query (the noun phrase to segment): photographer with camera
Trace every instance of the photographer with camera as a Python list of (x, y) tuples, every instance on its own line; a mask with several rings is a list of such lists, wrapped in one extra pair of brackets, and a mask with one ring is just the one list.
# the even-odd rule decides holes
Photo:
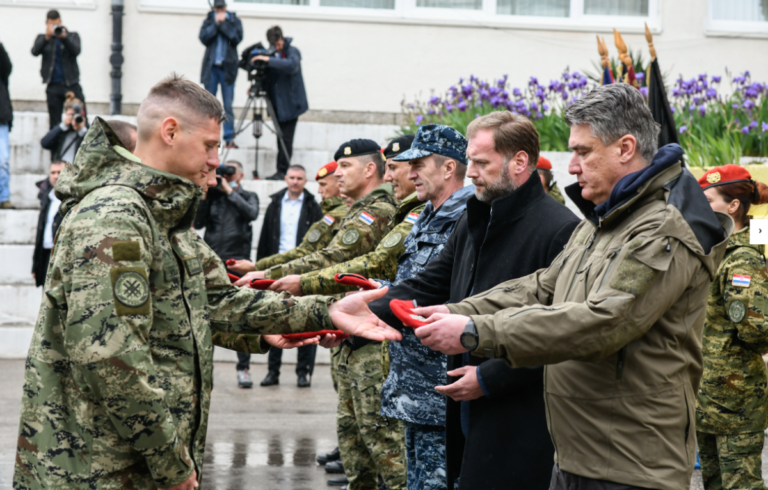
[(251, 63), (266, 63), (266, 91), (276, 113), (277, 119), (274, 123), (280, 127), (287, 152), (278, 143), (277, 170), (275, 174), (267, 178), (267, 180), (283, 180), (287, 173), (292, 152), (294, 134), (299, 116), (308, 110), (308, 105), (301, 68), (301, 55), (298, 49), (291, 45), (292, 38), (284, 38), (281, 28), (273, 25), (267, 32), (267, 39), (270, 44), (269, 50), (252, 58)]
[[(217, 186), (209, 188), (198, 208), (193, 225), (197, 229), (205, 228), (204, 240), (217, 255), (224, 261), (231, 259), (251, 259), (252, 231), (251, 222), (257, 219), (259, 212), (259, 200), (256, 194), (243, 189), (240, 184), (244, 176), (242, 163), (234, 160), (230, 160), (217, 169)], [(237, 372), (239, 385), (244, 388), (249, 388), (253, 385), (249, 372), (250, 354), (238, 352)]]
[(215, 0), (213, 4), (213, 10), (209, 12), (200, 30), (199, 39), (206, 47), (202, 67), (201, 82), (207, 91), (215, 96), (219, 85), (221, 86), (223, 103), (227, 119), (223, 124), (225, 144), (227, 148), (238, 148), (233, 141), (234, 135), (234, 115), (232, 106), (234, 94), (234, 88), (238, 66), (238, 56), (236, 48), (243, 38), (243, 30), (241, 21), (234, 12), (228, 12), (225, 0)]
[(61, 121), (62, 108), (70, 91), (80, 100), (84, 115), (85, 113), (84, 96), (79, 81), (79, 69), (76, 58), (81, 53), (81, 45), (79, 35), (75, 32), (70, 32), (62, 24), (59, 12), (55, 9), (47, 12), (46, 32), (37, 36), (31, 51), (34, 57), (42, 54), (41, 77), (47, 85), (46, 91), (50, 129), (56, 127)]
[(46, 134), (41, 141), (41, 145), (43, 148), (51, 151), (51, 161), (61, 160), (67, 162), (73, 162), (79, 148), (88, 129), (83, 110), (83, 102), (76, 98), (73, 92), (66, 93), (66, 100), (64, 104), (64, 120)]

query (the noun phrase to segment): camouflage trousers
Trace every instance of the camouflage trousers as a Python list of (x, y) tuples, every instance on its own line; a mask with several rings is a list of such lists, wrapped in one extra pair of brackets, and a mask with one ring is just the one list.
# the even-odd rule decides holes
[(407, 472), (408, 490), (443, 490), (447, 487), (446, 462), (446, 431), (444, 427), (424, 425), (405, 422), (405, 433), (407, 456)]
[(378, 475), (381, 475), (389, 490), (406, 490), (406, 479), (404, 433), (402, 422), (381, 416), (381, 388), (384, 380), (380, 343), (371, 343), (353, 352), (346, 346), (342, 347), (341, 358), (338, 368), (338, 384), (339, 405), (337, 415), (337, 431), (341, 458), (349, 483), (348, 490), (378, 490)]
[(704, 486), (705, 490), (747, 490), (758, 489), (763, 490), (767, 487), (763, 481), (761, 468), (762, 464), (761, 458), (764, 442), (764, 432), (752, 432), (729, 435), (720, 435), (697, 432), (697, 439)]
[(341, 347), (335, 347), (330, 349), (331, 362), (330, 367), (333, 386), (335, 391), (338, 393), (338, 367), (341, 357)]

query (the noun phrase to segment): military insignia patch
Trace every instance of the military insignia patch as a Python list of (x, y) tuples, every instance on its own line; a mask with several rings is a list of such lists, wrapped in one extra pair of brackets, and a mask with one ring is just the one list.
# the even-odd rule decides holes
[(744, 287), (749, 287), (751, 282), (751, 276), (745, 275), (733, 274), (732, 284), (733, 286)]
[(202, 273), (202, 267), (200, 261), (197, 257), (187, 258), (183, 259), (187, 268), (189, 274), (194, 275)]
[(730, 318), (732, 322), (736, 323), (740, 323), (744, 319), (746, 315), (746, 306), (743, 301), (739, 300), (733, 300), (729, 307), (728, 313)]
[(312, 230), (311, 230), (307, 238), (308, 242), (311, 243), (315, 243), (319, 240), (321, 236), (321, 232), (317, 229), (316, 228)]
[(326, 168), (321, 168), (318, 172), (318, 176), (322, 178), (323, 177), (326, 175), (327, 175), (328, 172)]
[(359, 216), (359, 219), (368, 225), (371, 225), (375, 220), (375, 218), (366, 212), (362, 212)]
[(390, 248), (394, 247), (400, 243), (402, 239), (402, 233), (396, 232), (386, 237), (382, 243), (383, 248)]
[(395, 142), (394, 144), (393, 142), (392, 151), (396, 152), (399, 151), (400, 151), (400, 147), (399, 142)]
[(409, 213), (407, 217), (405, 218), (404, 222), (414, 225), (418, 219), (419, 215), (420, 214), (414, 213)]
[(331, 226), (335, 221), (335, 219), (329, 215), (326, 214), (323, 218), (323, 222), (329, 226)]
[(355, 229), (351, 229), (346, 231), (343, 235), (341, 239), (342, 244), (348, 246), (354, 245), (358, 241), (360, 237), (360, 232)]
[(119, 274), (113, 285), (113, 290), (115, 298), (123, 304), (131, 308), (136, 308), (146, 303), (149, 297), (149, 285), (147, 279), (136, 271), (126, 271)]
[(351, 147), (345, 147), (344, 150), (344, 155), (351, 155), (352, 152)]
[(717, 183), (721, 181), (721, 174), (718, 172), (713, 172), (707, 176), (707, 182), (711, 184)]

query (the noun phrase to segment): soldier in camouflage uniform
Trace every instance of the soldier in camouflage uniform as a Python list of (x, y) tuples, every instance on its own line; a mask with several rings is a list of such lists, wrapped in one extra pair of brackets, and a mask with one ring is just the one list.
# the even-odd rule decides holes
[(293, 298), (289, 295), (235, 288), (230, 284), (221, 261), (190, 227), (204, 186), (218, 164), (217, 150), (224, 113), (220, 103), (196, 84), (174, 76), (155, 86), (139, 110), (139, 140), (135, 157), (124, 148), (112, 130), (99, 118), (88, 132), (75, 161), (64, 170), (56, 188), (64, 218), (58, 232), (44, 289), (45, 293), (27, 359), (13, 487), (21, 489), (119, 489), (192, 488), (201, 475), (212, 384), (212, 332), (276, 334), (333, 328), (328, 320), (330, 299), (322, 297)]
[(713, 209), (731, 215), (736, 225), (728, 243), (725, 256), (710, 287), (703, 338), (704, 370), (696, 405), (696, 428), (705, 490), (738, 489), (764, 489), (761, 457), (764, 441), (764, 431), (768, 426), (768, 372), (760, 354), (768, 349), (768, 326), (764, 316), (768, 307), (768, 273), (766, 269), (764, 245), (749, 244), (748, 213), (750, 205), (768, 203), (768, 188), (763, 184), (755, 183), (746, 169), (735, 165), (713, 168), (703, 175), (699, 181)]
[(540, 156), (537, 165), (537, 171), (544, 187), (545, 192), (551, 197), (561, 204), (565, 204), (565, 199), (557, 185), (553, 180), (552, 168), (552, 164), (547, 158)]
[(239, 274), (244, 274), (251, 271), (263, 271), (279, 264), (283, 264), (310, 254), (322, 249), (328, 245), (337, 232), (342, 219), (346, 214), (348, 210), (347, 206), (340, 194), (338, 179), (335, 173), (338, 164), (334, 161), (322, 166), (315, 177), (319, 185), (318, 191), (322, 199), (321, 208), (324, 215), (322, 219), (311, 226), (298, 246), (281, 254), (276, 254), (263, 258), (255, 263), (245, 260), (238, 260), (230, 269)]
[[(381, 415), (404, 422), (406, 432), (408, 489), (420, 489), (437, 490), (446, 488), (445, 417), (446, 398), (433, 388), (447, 383), (446, 372), (447, 356), (423, 346), (411, 329), (404, 329), (402, 341), (389, 343), (390, 372), (382, 387)], [(474, 186), (462, 187), (467, 167), (466, 155), (467, 139), (453, 128), (439, 125), (421, 126), (411, 149), (395, 158), (397, 160), (410, 160), (411, 174), (428, 184), (418, 187), (419, 198), (429, 201), (404, 243), (405, 250), (398, 262), (395, 284), (416, 276), (440, 253), (459, 219), (464, 214), (467, 200), (474, 195)]]

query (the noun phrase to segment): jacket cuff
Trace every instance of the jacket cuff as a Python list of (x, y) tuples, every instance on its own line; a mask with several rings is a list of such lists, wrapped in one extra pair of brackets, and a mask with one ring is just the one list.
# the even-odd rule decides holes
[(477, 314), (477, 311), (471, 306), (464, 302), (458, 303), (452, 303), (446, 305), (450, 312), (450, 313), (455, 314), (467, 316), (472, 316)]
[(163, 446), (144, 451), (144, 455), (147, 465), (158, 488), (166, 488), (175, 486), (187, 480), (194, 470), (194, 465), (185, 448), (179, 441), (177, 437), (174, 440)]
[(475, 324), (479, 339), (478, 348), (470, 354), (479, 357), (489, 359), (496, 358), (496, 352), (497, 339), (494, 324), (494, 315), (469, 315)]
[(490, 397), (490, 394), (488, 389), (482, 377), (481, 372), (480, 366), (477, 366), (476, 371), (476, 373), (477, 379), (483, 393), (486, 397)]
[(282, 265), (277, 265), (265, 271), (265, 278), (274, 280), (281, 279), (284, 275)]

